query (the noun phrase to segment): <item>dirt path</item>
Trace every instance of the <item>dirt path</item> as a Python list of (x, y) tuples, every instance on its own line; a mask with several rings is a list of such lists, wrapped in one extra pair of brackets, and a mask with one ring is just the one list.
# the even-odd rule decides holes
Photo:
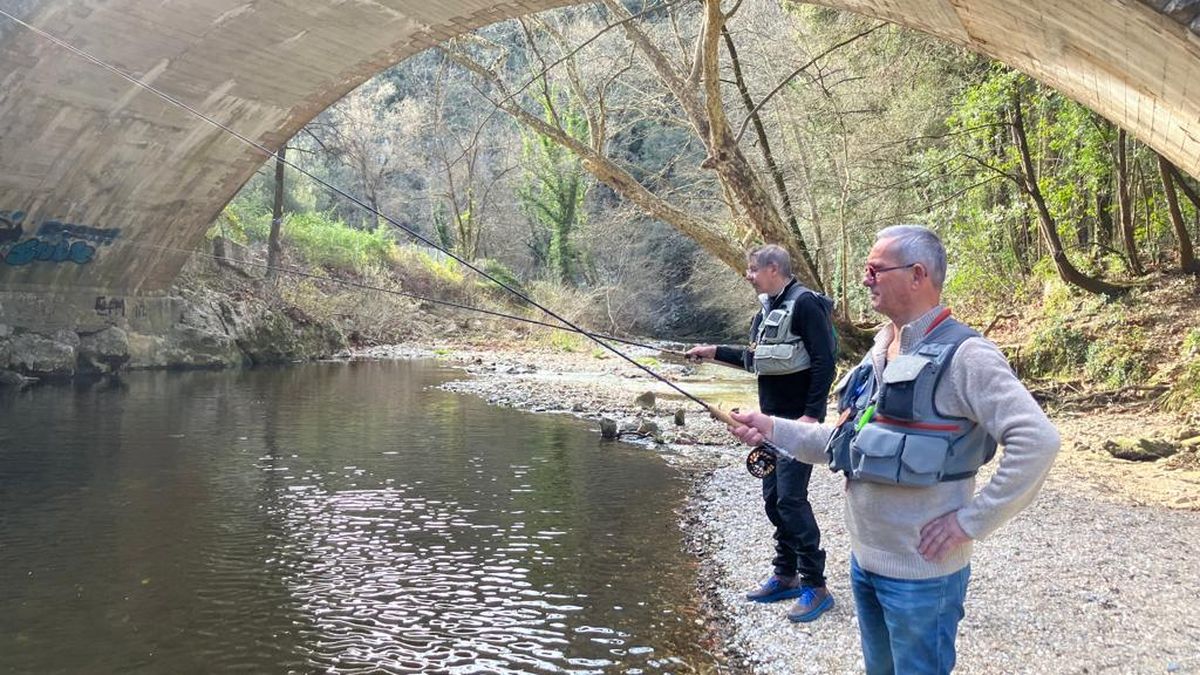
[[(1200, 667), (1200, 470), (1168, 470), (1164, 462), (1138, 463), (1112, 459), (1091, 450), (1110, 437), (1173, 433), (1181, 422), (1164, 415), (1063, 414), (1054, 417), (1064, 437), (1063, 450), (1037, 502), (976, 549), (966, 615), (960, 634), (959, 673), (1065, 672), (1199, 672)], [(695, 475), (694, 493), (681, 522), (692, 550), (702, 560), (703, 578), (698, 582), (712, 609), (714, 629), (723, 634), (733, 672), (862, 672), (852, 598), (848, 586), (848, 541), (842, 522), (842, 479), (826, 471), (814, 471), (810, 493), (818, 521), (822, 524), (830, 586), (839, 604), (814, 625), (791, 625), (783, 616), (787, 606), (746, 604), (740, 595), (768, 573), (772, 531), (761, 511), (759, 485), (741, 466), (744, 450), (731, 444), (724, 428), (689, 407), (685, 426), (676, 427), (672, 418), (681, 401), (661, 398), (662, 388), (627, 364), (590, 354), (548, 351), (536, 352), (459, 345), (437, 353), (475, 375), (446, 388), (478, 395), (496, 404), (537, 411), (562, 411), (593, 419), (607, 415), (631, 430), (646, 420), (655, 422), (665, 443), (653, 446), (668, 460)], [(654, 362), (654, 367), (705, 398), (753, 405), (753, 380), (732, 380), (709, 365), (696, 371), (683, 365)], [(642, 410), (633, 399), (644, 391), (661, 392), (654, 410)], [(433, 350), (390, 349), (373, 356), (433, 355)], [(650, 360), (654, 353), (633, 351), (635, 356)]]

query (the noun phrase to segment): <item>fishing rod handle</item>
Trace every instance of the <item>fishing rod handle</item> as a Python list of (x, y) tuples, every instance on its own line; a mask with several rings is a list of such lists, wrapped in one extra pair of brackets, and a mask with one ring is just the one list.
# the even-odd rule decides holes
[[(722, 410), (714, 405), (710, 404), (706, 406), (711, 416), (730, 427), (744, 426), (741, 423), (732, 418), (729, 412)], [(772, 442), (764, 439), (757, 447), (765, 449), (773, 455), (794, 458), (793, 454), (781, 448)]]

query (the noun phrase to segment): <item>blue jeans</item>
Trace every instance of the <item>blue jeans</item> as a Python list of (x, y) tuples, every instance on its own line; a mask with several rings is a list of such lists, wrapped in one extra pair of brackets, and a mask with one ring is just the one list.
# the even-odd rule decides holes
[(855, 600), (867, 675), (930, 673), (949, 673), (956, 663), (955, 642), (958, 624), (964, 615), (963, 604), (970, 574), (970, 565), (949, 575), (927, 579), (909, 580), (886, 577), (862, 569), (852, 555), (851, 562), (851, 584)]

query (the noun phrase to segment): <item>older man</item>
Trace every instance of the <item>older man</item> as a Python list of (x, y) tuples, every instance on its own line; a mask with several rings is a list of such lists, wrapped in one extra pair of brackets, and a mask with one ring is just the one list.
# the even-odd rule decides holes
[[(1043, 483), (1059, 447), (1058, 433), (994, 345), (953, 318), (939, 302), (947, 265), (943, 244), (933, 232), (920, 226), (896, 226), (881, 230), (868, 256), (863, 280), (874, 308), (889, 319), (861, 364), (838, 385), (839, 419), (832, 425), (802, 424), (757, 413), (735, 414), (734, 434), (752, 446), (768, 440), (805, 462), (824, 462), (847, 476), (845, 515), (851, 539), (851, 579), (867, 673), (947, 673), (955, 666), (957, 625), (962, 618), (973, 542), (987, 536), (1031, 502)], [(975, 472), (994, 455), (998, 443), (1005, 448), (993, 478), (976, 493)]]
[[(711, 359), (757, 373), (759, 406), (764, 412), (785, 418), (814, 423), (824, 419), (829, 389), (835, 374), (836, 347), (830, 318), (832, 300), (801, 285), (792, 274), (788, 251), (777, 245), (765, 245), (748, 253), (746, 278), (758, 294), (762, 309), (753, 318), (750, 329), (751, 347), (701, 345), (688, 351), (691, 359)], [(794, 622), (811, 622), (833, 606), (834, 600), (825, 585), (825, 552), (820, 546), (820, 531), (807, 496), (812, 465), (781, 457), (773, 471), (763, 479), (762, 491), (766, 515), (775, 528), (774, 573), (758, 588), (748, 593), (746, 598), (760, 603), (796, 598), (786, 615)]]

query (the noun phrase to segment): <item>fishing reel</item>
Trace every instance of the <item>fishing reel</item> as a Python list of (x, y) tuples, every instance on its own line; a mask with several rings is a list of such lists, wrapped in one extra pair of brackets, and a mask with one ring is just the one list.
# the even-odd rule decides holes
[(746, 467), (749, 473), (756, 478), (763, 479), (770, 475), (775, 470), (777, 458), (774, 452), (764, 446), (759, 446), (752, 449), (748, 454), (746, 458)]

